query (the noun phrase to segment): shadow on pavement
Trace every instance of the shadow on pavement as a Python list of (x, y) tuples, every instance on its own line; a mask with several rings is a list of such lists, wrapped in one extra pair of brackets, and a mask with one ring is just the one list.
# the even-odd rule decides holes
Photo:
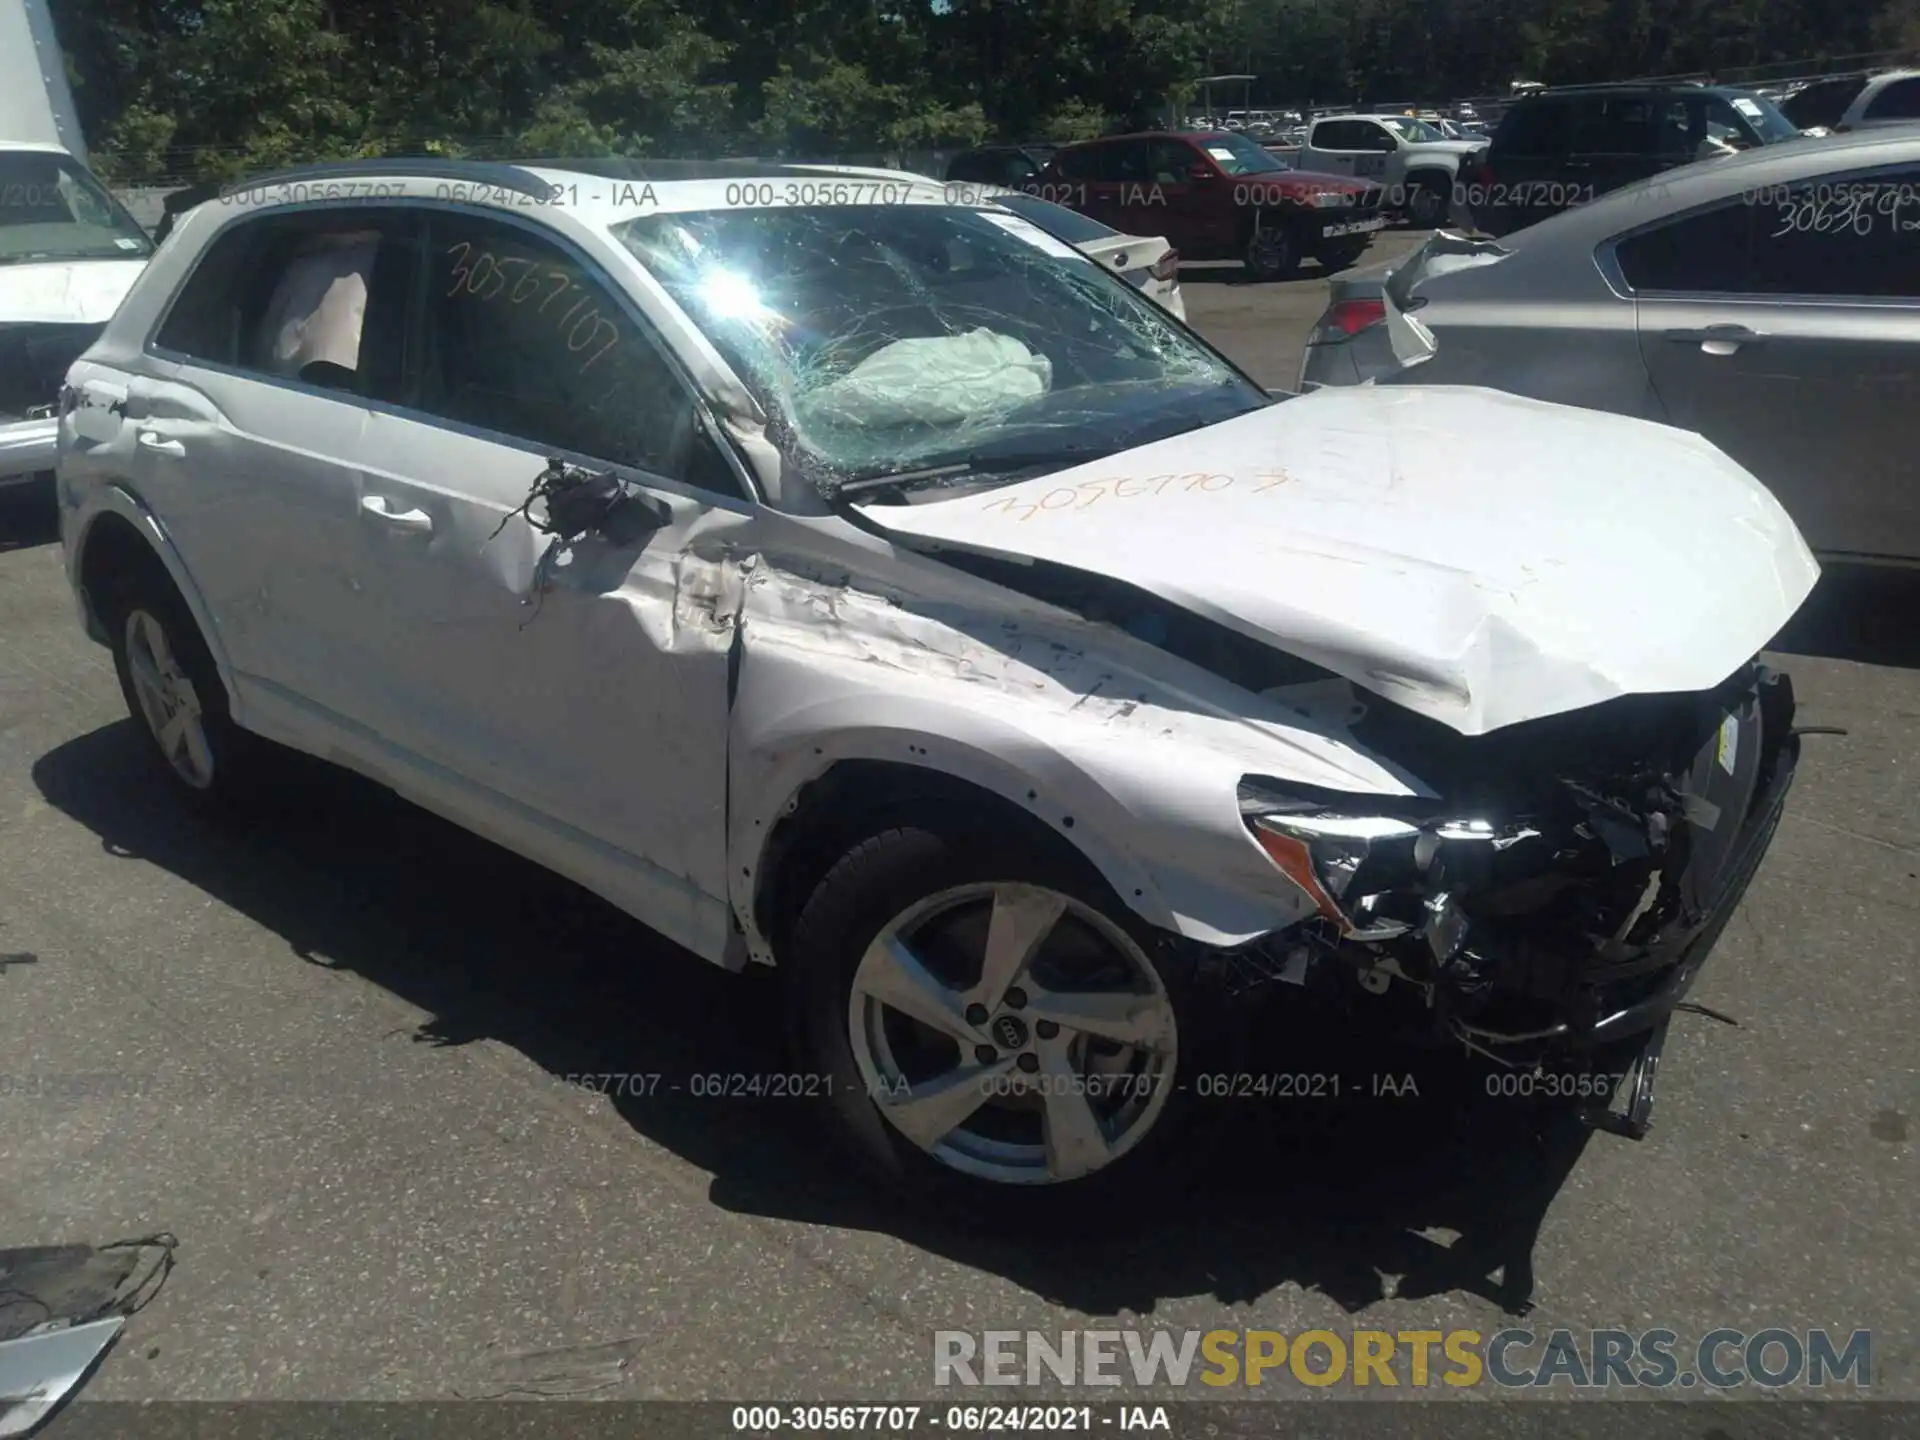
[[(1162, 1297), (1211, 1294), (1223, 1301), (1248, 1300), (1288, 1283), (1320, 1291), (1351, 1312), (1384, 1298), (1466, 1291), (1523, 1314), (1533, 1291), (1531, 1254), (1543, 1217), (1586, 1143), (1577, 1125), (1535, 1133), (1518, 1103), (1477, 1097), (1431, 1058), (1344, 1060), (1343, 1095), (1366, 1090), (1373, 1072), (1412, 1076), (1422, 1097), (1222, 1101), (1222, 1133), (1191, 1200), (1140, 1215), (1117, 1236), (1076, 1250), (1024, 1234), (984, 1234), (885, 1206), (824, 1148), (791, 1099), (692, 1100), (666, 1091), (692, 1075), (789, 1073), (771, 976), (734, 977), (691, 957), (573, 885), (425, 813), (370, 783), (301, 757), (286, 757), (272, 812), (245, 826), (213, 825), (185, 811), (152, 773), (129, 721), (75, 739), (41, 758), (33, 776), (46, 801), (98, 834), (107, 853), (162, 866), (280, 936), (303, 960), (361, 975), (431, 1014), (414, 1039), (444, 1047), (488, 1037), (513, 1046), (555, 1075), (656, 1074), (666, 1077), (652, 1097), (616, 1101), (627, 1124), (712, 1175), (711, 1201), (734, 1212), (882, 1232), (1012, 1280), (1049, 1299), (1090, 1313), (1151, 1312)], [(1250, 1068), (1298, 1074), (1332, 1067), (1326, 1043), (1277, 1024)]]
[(59, 538), (54, 486), (51, 477), (0, 487), (0, 553), (57, 543)]
[(1920, 668), (1920, 570), (1824, 561), (1822, 575), (1807, 603), (1768, 648), (1785, 653), (1907, 668)]

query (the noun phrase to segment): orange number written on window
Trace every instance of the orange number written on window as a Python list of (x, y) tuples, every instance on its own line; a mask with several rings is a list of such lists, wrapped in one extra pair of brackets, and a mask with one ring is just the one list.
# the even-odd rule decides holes
[(546, 317), (557, 335), (563, 337), (570, 353), (584, 357), (578, 369), (582, 374), (619, 343), (619, 328), (603, 315), (590, 294), (567, 271), (556, 268), (543, 269), (531, 259), (511, 257), (499, 258), (464, 241), (449, 247), (446, 253), (453, 259), (448, 297), (464, 294), (489, 303), (503, 296), (514, 306), (534, 305), (534, 313)]

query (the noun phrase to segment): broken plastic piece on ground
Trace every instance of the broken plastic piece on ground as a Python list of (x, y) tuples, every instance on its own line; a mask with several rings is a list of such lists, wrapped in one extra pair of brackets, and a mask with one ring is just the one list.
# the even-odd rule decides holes
[(122, 1315), (89, 1323), (41, 1330), (0, 1343), (0, 1440), (27, 1435), (47, 1420), (88, 1375), (127, 1322)]
[(26, 1434), (42, 1424), (88, 1374), (132, 1315), (154, 1297), (170, 1273), (178, 1240), (168, 1232), (93, 1247), (81, 1244), (0, 1249), (0, 1440)]

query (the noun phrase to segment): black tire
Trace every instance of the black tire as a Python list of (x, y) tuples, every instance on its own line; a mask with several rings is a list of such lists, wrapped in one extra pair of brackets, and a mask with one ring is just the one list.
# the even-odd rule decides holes
[[(217, 813), (237, 809), (256, 776), (258, 746), (231, 719), (229, 700), (210, 651), (192, 613), (157, 557), (133, 564), (94, 597), (100, 619), (107, 633), (123, 697), (148, 754), (178, 796), (198, 810)], [(174, 693), (197, 713), (199, 733), (204, 745), (204, 777), (197, 779), (187, 773), (196, 758), (186, 746), (188, 764), (182, 765), (183, 748), (177, 744), (171, 753), (162, 743), (156, 719), (149, 715), (135, 677), (134, 647), (152, 642), (134, 639), (136, 625), (148, 636), (147, 625), (157, 626), (170, 662), (170, 677), (185, 684)]]
[[(1198, 1065), (1221, 1066), (1235, 1053), (1221, 1007), (1196, 980), (1173, 946), (1125, 910), (1091, 866), (1037, 836), (897, 817), (894, 824), (848, 849), (801, 905), (781, 967), (788, 974), (791, 1027), (799, 1064), (806, 1073), (830, 1077), (832, 1089), (821, 1105), (835, 1139), (897, 1198), (934, 1207), (961, 1221), (1016, 1216), (1025, 1222), (1067, 1221), (1077, 1229), (1128, 1225), (1150, 1211), (1139, 1202), (1194, 1173), (1194, 1165), (1171, 1162), (1181, 1150), (1198, 1152), (1209, 1131), (1197, 1106), (1190, 1078)], [(1158, 1113), (1129, 1149), (1093, 1173), (1049, 1183), (1013, 1183), (964, 1173), (911, 1141), (885, 1117), (855, 1054), (851, 1013), (856, 973), (869, 946), (890, 922), (923, 900), (958, 888), (995, 883), (1043, 886), (1088, 907), (1133, 940), (1162, 985), (1175, 1020), (1175, 1053)]]
[(1283, 281), (1295, 277), (1303, 257), (1303, 249), (1296, 228), (1271, 216), (1248, 228), (1243, 253), (1243, 262), (1249, 278), (1256, 282)]
[(1406, 210), (1409, 226), (1418, 229), (1432, 229), (1444, 226), (1451, 212), (1451, 186), (1445, 176), (1422, 175), (1411, 178)]
[(1315, 256), (1323, 268), (1329, 273), (1336, 273), (1350, 268), (1359, 261), (1367, 247), (1364, 241), (1358, 244), (1330, 245), (1325, 247)]

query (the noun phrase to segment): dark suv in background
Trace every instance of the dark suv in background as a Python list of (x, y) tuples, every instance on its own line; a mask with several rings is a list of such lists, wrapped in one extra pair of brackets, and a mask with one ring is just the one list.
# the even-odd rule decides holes
[(1802, 137), (1799, 129), (1767, 98), (1742, 89), (1691, 84), (1616, 84), (1548, 89), (1522, 98), (1509, 107), (1495, 131), (1483, 164), (1464, 178), (1455, 202), (1483, 232), (1501, 236), (1638, 180), (1703, 158)]
[(957, 154), (947, 164), (944, 179), (950, 182), (967, 182), (1009, 188), (1021, 188), (1036, 179), (1056, 150), (1054, 144), (1030, 144), (981, 147)]
[(1233, 132), (1151, 132), (1103, 138), (1062, 148), (1036, 180), (1023, 187), (1042, 198), (1086, 214), (1124, 233), (1165, 237), (1186, 261), (1240, 259), (1256, 281), (1291, 278), (1304, 258), (1314, 258), (1330, 271), (1353, 266), (1385, 222), (1381, 186), (1349, 177), (1292, 169), (1254, 140)]

